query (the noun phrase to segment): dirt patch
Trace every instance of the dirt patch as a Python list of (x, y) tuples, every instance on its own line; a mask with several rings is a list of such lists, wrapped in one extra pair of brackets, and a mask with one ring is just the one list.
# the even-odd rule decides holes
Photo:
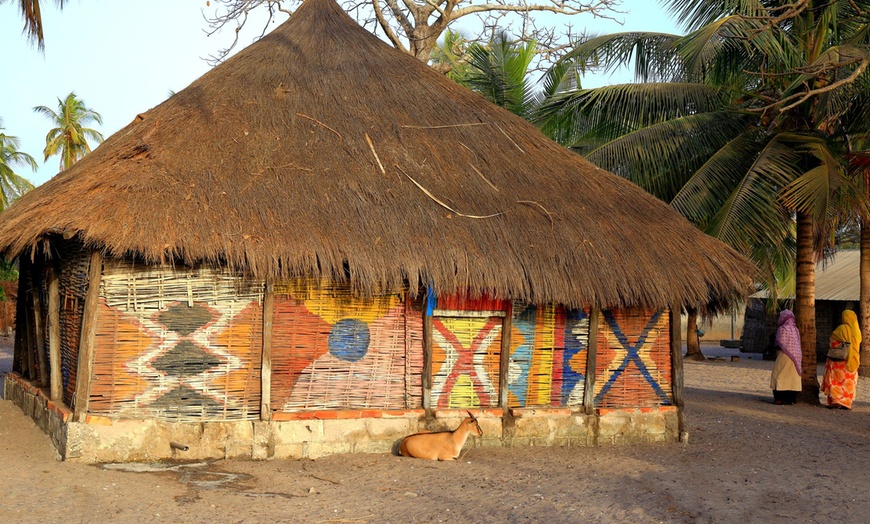
[(865, 489), (870, 452), (870, 380), (860, 379), (858, 399), (852, 412), (832, 411), (815, 406), (774, 406), (767, 386), (772, 363), (742, 356), (739, 361), (689, 362), (685, 363), (687, 444), (592, 448), (473, 448), (458, 462), (428, 462), (385, 454), (333, 456), (316, 460), (249, 462), (218, 461), (186, 464), (86, 465), (58, 461), (48, 438), (10, 402), (0, 400), (0, 457), (4, 466), (0, 521), (244, 523), (276, 522), (353, 523), (458, 522), (636, 522), (865, 522), (870, 510), (870, 498)]

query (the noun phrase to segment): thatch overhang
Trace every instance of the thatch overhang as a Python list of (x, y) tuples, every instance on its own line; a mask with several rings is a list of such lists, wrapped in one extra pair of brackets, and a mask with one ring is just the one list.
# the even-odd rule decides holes
[(307, 0), (290, 20), (110, 137), (88, 157), (25, 196), (0, 216), (0, 250), (15, 257), (51, 234), (77, 235), (88, 245), (115, 256), (136, 256), (149, 262), (220, 263), (260, 278), (312, 274), (349, 279), (354, 288), (366, 293), (383, 286), (432, 284), (441, 292), (472, 291), (537, 303), (555, 302), (573, 306), (667, 306), (746, 296), (753, 267), (739, 254), (697, 230), (673, 210), (624, 179), (602, 170), (546, 138), (533, 126), (436, 73), (426, 65), (384, 43), (358, 25), (333, 0)]

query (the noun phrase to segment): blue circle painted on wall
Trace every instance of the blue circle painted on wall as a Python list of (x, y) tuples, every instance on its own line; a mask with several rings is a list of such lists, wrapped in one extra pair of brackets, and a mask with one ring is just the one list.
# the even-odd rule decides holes
[(335, 323), (330, 331), (327, 342), (329, 352), (335, 357), (342, 360), (350, 362), (356, 362), (365, 356), (368, 350), (370, 339), (369, 329), (367, 323), (358, 319), (345, 318), (340, 320)]

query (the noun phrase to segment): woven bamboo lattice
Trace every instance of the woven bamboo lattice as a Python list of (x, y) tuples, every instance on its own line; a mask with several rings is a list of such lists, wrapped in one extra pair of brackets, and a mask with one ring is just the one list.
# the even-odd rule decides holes
[(77, 239), (69, 240), (59, 240), (53, 245), (59, 254), (60, 266), (58, 283), (60, 303), (59, 312), (61, 366), (64, 403), (74, 409), (77, 365), (85, 297), (88, 287), (89, 253)]
[(110, 259), (105, 262), (95, 347), (94, 376), (89, 403), (90, 412), (126, 418), (155, 418), (178, 421), (217, 420), (249, 420), (259, 418), (261, 356), (262, 352), (262, 283), (246, 281), (233, 274), (203, 267), (184, 268), (138, 265), (131, 262)]
[(652, 407), (672, 404), (670, 335), (669, 334), (669, 312), (638, 309), (603, 311), (599, 325), (595, 385), (595, 407), (614, 408)]
[(432, 389), (431, 396), (433, 405), (439, 408), (460, 408), (493, 407), (498, 405), (499, 395), (499, 375), (502, 331), (504, 318), (496, 316), (486, 317), (440, 316), (432, 316)]
[(364, 299), (353, 296), (349, 287), (336, 283), (299, 279), (276, 285), (272, 338), (272, 371), (271, 406), (274, 411), (291, 412), (316, 409), (402, 409), (421, 406), (422, 344), (422, 317), (420, 304), (411, 304), (399, 293), (386, 293)]
[(567, 310), (560, 306), (547, 305), (539, 307), (515, 303), (513, 308), (511, 342), (511, 354), (508, 373), (508, 403), (509, 407), (556, 406), (582, 406), (586, 369), (588, 334), (588, 313), (582, 310)]

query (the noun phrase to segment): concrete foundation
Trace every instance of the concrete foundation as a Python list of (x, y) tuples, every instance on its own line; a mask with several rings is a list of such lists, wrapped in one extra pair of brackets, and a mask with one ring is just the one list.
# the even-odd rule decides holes
[[(402, 437), (416, 432), (454, 429), (466, 415), (464, 410), (437, 410), (428, 418), (424, 410), (384, 411), (329, 411), (280, 414), (270, 421), (212, 422), (172, 422), (156, 420), (127, 420), (87, 415), (82, 422), (73, 422), (71, 410), (48, 399), (44, 391), (11, 373), (5, 378), (5, 398), (15, 403), (48, 434), (62, 459), (93, 463), (118, 462), (143, 462), (165, 460), (316, 458), (336, 453), (394, 453)], [(587, 415), (582, 409), (556, 408), (494, 409), (473, 410), (485, 435), (474, 440), (475, 446), (574, 446), (617, 445), (656, 442), (679, 442), (679, 414), (674, 406), (598, 411)]]

